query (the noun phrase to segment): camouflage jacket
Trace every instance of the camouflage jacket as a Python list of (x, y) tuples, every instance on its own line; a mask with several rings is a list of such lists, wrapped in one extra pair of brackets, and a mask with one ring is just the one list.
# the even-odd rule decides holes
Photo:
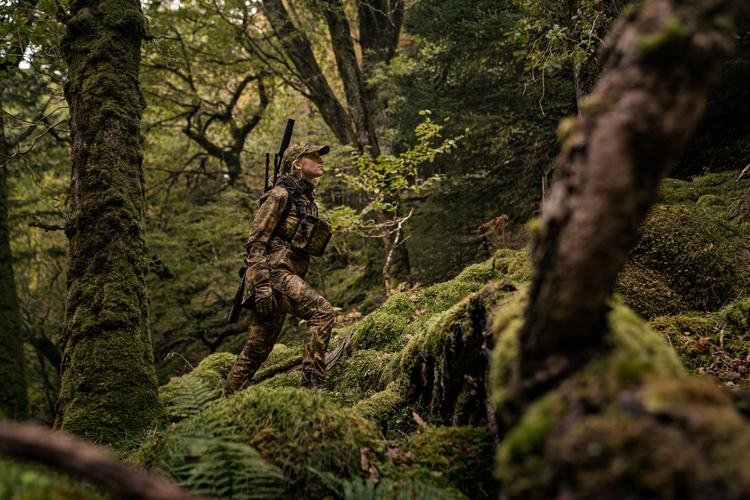
[[(247, 252), (246, 262), (248, 266), (245, 281), (243, 305), (253, 300), (254, 289), (257, 284), (269, 281), (272, 270), (279, 269), (304, 278), (309, 266), (309, 255), (292, 247), (281, 238), (273, 234), (278, 225), (287, 205), (289, 194), (282, 184), (291, 188), (298, 187), (307, 215), (314, 215), (314, 185), (303, 179), (295, 182), (283, 173), (274, 188), (263, 195), (259, 201), (259, 208), (253, 221), (245, 247)], [(290, 236), (294, 233), (298, 219), (295, 215), (294, 204), (284, 223), (278, 229), (279, 233)]]

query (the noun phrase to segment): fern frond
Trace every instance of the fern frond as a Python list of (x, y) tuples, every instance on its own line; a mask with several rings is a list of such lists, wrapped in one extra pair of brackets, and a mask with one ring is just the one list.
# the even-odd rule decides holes
[(324, 484), (340, 498), (344, 500), (455, 500), (465, 498), (452, 491), (412, 480), (394, 481), (383, 477), (377, 485), (372, 477), (366, 483), (357, 478), (351, 481), (341, 479), (329, 472), (324, 472), (308, 467)]
[(218, 418), (207, 411), (208, 403), (214, 399), (211, 389), (198, 379), (182, 379), (178, 395), (173, 400), (180, 412), (190, 417), (175, 424), (175, 432), (168, 438), (173, 442), (169, 462), (163, 466), (165, 471), (186, 486), (196, 491), (228, 500), (256, 500), (273, 498), (279, 495), (284, 477), (267, 466), (255, 449), (244, 443), (236, 425), (227, 419)]

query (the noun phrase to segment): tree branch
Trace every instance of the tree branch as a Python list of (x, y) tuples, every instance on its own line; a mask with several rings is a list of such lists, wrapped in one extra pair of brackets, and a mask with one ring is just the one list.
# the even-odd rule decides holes
[(0, 454), (23, 460), (31, 460), (73, 474), (98, 486), (122, 500), (200, 500), (206, 498), (191, 493), (159, 477), (130, 469), (104, 449), (95, 445), (63, 434), (55, 433), (48, 429), (37, 425), (0, 422)]

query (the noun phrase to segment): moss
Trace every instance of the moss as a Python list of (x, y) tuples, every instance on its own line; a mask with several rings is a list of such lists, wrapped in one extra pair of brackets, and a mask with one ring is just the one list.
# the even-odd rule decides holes
[(68, 290), (65, 321), (60, 338), (63, 361), (56, 427), (78, 436), (108, 442), (119, 440), (123, 434), (142, 433), (165, 414), (158, 396), (149, 325), (149, 300), (145, 283), (148, 261), (144, 222), (145, 202), (145, 178), (140, 136), (141, 111), (139, 82), (140, 44), (146, 25), (138, 2), (130, 0), (123, 2), (108, 2), (106, 16), (95, 16), (100, 2), (79, 2), (71, 6), (71, 19), (61, 45), (69, 69), (64, 98), (75, 111), (71, 127), (71, 142), (80, 146), (71, 158), (72, 175), (76, 180), (70, 194), (75, 203), (65, 228), (70, 242), (67, 274)]
[(487, 263), (475, 264), (464, 269), (454, 280), (458, 282), (471, 282), (486, 283), (492, 280), (499, 278), (499, 274), (497, 270), (492, 267), (492, 262), (485, 262)]
[(670, 17), (664, 24), (658, 32), (646, 34), (642, 34), (636, 42), (636, 50), (645, 58), (663, 57), (677, 53), (689, 33), (679, 18), (675, 17)]
[(301, 375), (299, 371), (293, 370), (294, 371), (283, 372), (262, 381), (258, 384), (258, 387), (265, 387), (277, 389), (278, 388), (300, 388), (300, 379)]
[(391, 388), (375, 394), (370, 397), (359, 402), (354, 408), (354, 414), (378, 424), (382, 424), (398, 411), (399, 407), (404, 403), (404, 398), (395, 390)]
[(176, 441), (167, 438), (172, 434), (170, 429), (147, 439), (135, 450), (127, 456), (127, 463), (135, 467), (139, 468), (162, 469), (169, 461), (172, 452), (172, 448), (176, 445)]
[(392, 352), (402, 349), (407, 343), (408, 339), (424, 329), (433, 316), (448, 309), (467, 296), (484, 288), (485, 280), (497, 275), (492, 271), (479, 264), (480, 268), (475, 268), (464, 276), (465, 281), (453, 280), (431, 286), (423, 290), (398, 293), (389, 298), (381, 308), (372, 313), (362, 321), (354, 325), (351, 350), (362, 349), (373, 349), (388, 352)]
[(710, 209), (719, 211), (723, 211), (727, 206), (727, 200), (719, 196), (711, 194), (701, 196), (696, 202), (697, 208)]
[(652, 269), (631, 261), (627, 263), (617, 279), (614, 292), (620, 295), (628, 305), (644, 317), (649, 318), (670, 314), (676, 314), (682, 311), (688, 311), (694, 308), (687, 298), (683, 296), (680, 289), (670, 286), (670, 279), (660, 271)]
[(724, 302), (745, 294), (750, 288), (750, 270), (743, 259), (750, 240), (750, 230), (734, 225), (718, 212), (688, 203), (677, 205), (657, 206), (650, 212), (641, 228), (641, 239), (630, 254), (628, 262), (615, 287), (615, 291), (624, 297), (625, 303), (648, 318), (685, 311), (709, 311), (719, 309)]
[(83, 500), (109, 500), (114, 498), (85, 482), (40, 465), (6, 459), (1, 459), (0, 464), (0, 491), (4, 500), (66, 500), (70, 499)]
[[(219, 397), (224, 382), (236, 359), (236, 355), (229, 353), (214, 353), (206, 358), (192, 371), (180, 378), (197, 378), (206, 384), (206, 386), (214, 390), (216, 397)], [(159, 388), (159, 394), (161, 402), (168, 406), (179, 392), (181, 387), (179, 378), (173, 378), (166, 384)], [(171, 412), (169, 405), (168, 409), (172, 418), (178, 416)]]
[(289, 348), (282, 344), (275, 344), (268, 358), (254, 376), (251, 383), (258, 383), (279, 373), (284, 372), (302, 363), (302, 347)]
[[(699, 498), (710, 494), (731, 497), (744, 497), (750, 493), (750, 475), (743, 464), (750, 458), (750, 426), (733, 407), (728, 397), (710, 381), (687, 376), (670, 346), (634, 313), (619, 305), (614, 305), (608, 316), (611, 349), (595, 358), (582, 370), (532, 404), (502, 442), (497, 452), (497, 473), (503, 485), (503, 498), (541, 499), (558, 497), (563, 492), (577, 498), (600, 496), (632, 496), (654, 498)], [(524, 303), (517, 301), (514, 309), (496, 322), (497, 346), (493, 355), (493, 395), (501, 413), (508, 402), (509, 366), (515, 356), (500, 351), (505, 345), (517, 350), (507, 339), (516, 335)]]
[(317, 477), (308, 471), (308, 465), (322, 472), (333, 472), (337, 477), (350, 478), (359, 475), (360, 449), (364, 447), (375, 449), (378, 444), (378, 436), (372, 424), (348, 411), (324, 395), (288, 388), (273, 389), (261, 386), (256, 386), (237, 393), (231, 397), (215, 404), (209, 411), (218, 418), (224, 418), (238, 425), (241, 433), (269, 464), (277, 467), (288, 478), (284, 498), (321, 498), (330, 493)]
[(382, 460), (378, 467), (385, 476), (395, 479), (404, 479), (411, 478), (424, 483), (437, 485), (447, 490), (455, 490), (472, 499), (496, 498), (498, 485), (492, 474), (494, 449), (491, 438), (486, 430), (470, 426), (456, 427), (438, 426), (419, 431), (403, 439), (389, 443), (389, 457)]
[(750, 221), (750, 189), (749, 189), (735, 199), (727, 214), (727, 218), (731, 220), (736, 224), (744, 225), (746, 222)]
[(514, 282), (523, 283), (530, 280), (533, 275), (533, 267), (531, 263), (530, 254), (526, 251), (518, 251), (507, 249), (499, 249), (493, 260), (493, 266), (496, 271), (500, 273), (502, 277), (513, 280)]
[(355, 338), (355, 345), (357, 349), (373, 349), (384, 350), (390, 347), (395, 347), (403, 343), (403, 338), (406, 333), (408, 315), (396, 314), (392, 314), (381, 309), (373, 313), (366, 319), (362, 321)]
[(359, 394), (382, 390), (385, 386), (381, 377), (392, 356), (380, 351), (362, 349), (347, 356), (327, 374), (327, 386), (331, 391), (344, 393), (353, 391)]
[(708, 374), (717, 381), (731, 386), (750, 387), (750, 370), (747, 359), (750, 354), (750, 345), (748, 345), (748, 321), (750, 317), (750, 299), (742, 299), (729, 304), (719, 311), (709, 314), (684, 314), (655, 318), (649, 323), (653, 328), (664, 336), (675, 350), (687, 368), (697, 374)]

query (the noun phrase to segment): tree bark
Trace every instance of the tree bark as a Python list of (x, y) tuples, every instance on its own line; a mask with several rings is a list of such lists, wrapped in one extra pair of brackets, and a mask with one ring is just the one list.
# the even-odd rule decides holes
[(331, 129), (338, 140), (343, 144), (357, 144), (356, 137), (352, 128), (351, 121), (346, 111), (337, 99), (326, 78), (323, 74), (314, 56), (310, 42), (305, 33), (294, 26), (282, 0), (263, 0), (263, 4), (268, 20), (282, 44), (287, 55), (294, 65), (304, 84), (310, 92), (307, 96), (318, 108), (326, 123)]
[[(8, 166), (0, 167), (0, 325), (0, 382), (0, 416), (16, 420), (28, 419), (28, 403), (26, 375), (26, 365), (21, 334), (21, 324), (19, 303), (12, 264), (8, 202), (9, 195), (7, 182)], [(3, 117), (0, 115), (0, 151), (4, 156), (10, 153), (5, 138)]]
[(565, 377), (584, 365), (594, 354), (607, 347), (605, 318), (607, 297), (637, 235), (638, 228), (654, 200), (664, 173), (690, 136), (704, 107), (707, 89), (734, 48), (732, 34), (748, 10), (748, 0), (703, 1), (691, 3), (668, 0), (653, 0), (616, 25), (605, 44), (608, 50), (605, 72), (563, 147), (556, 165), (560, 174), (545, 203), (543, 225), (532, 255), (536, 270), (524, 323), (520, 332), (521, 350), (514, 365), (512, 384), (520, 412), (527, 403), (557, 385)]
[(61, 434), (54, 433), (43, 427), (25, 424), (0, 423), (0, 454), (23, 460), (30, 460), (50, 466), (84, 479), (101, 488), (115, 497), (124, 500), (200, 500), (206, 497), (192, 494), (162, 478), (128, 468), (108, 452), (98, 446)]
[(326, 0), (324, 12), (329, 30), (333, 50), (346, 95), (348, 109), (358, 148), (361, 152), (369, 154), (374, 157), (380, 156), (380, 150), (372, 121), (365, 93), (365, 86), (363, 74), (358, 64), (350, 31), (350, 27), (344, 11), (342, 0)]
[(140, 133), (141, 99), (139, 84), (140, 45), (148, 27), (137, 0), (73, 0), (62, 47), (69, 69), (69, 81), (64, 88), (70, 111), (71, 149), (71, 211), (66, 233), (70, 243), (67, 279), (68, 293), (65, 318), (60, 340), (62, 354), (61, 383), (55, 426), (76, 435), (108, 442), (120, 440), (123, 434), (137, 433), (147, 428), (164, 413), (158, 397), (148, 319), (148, 298), (145, 281), (148, 263), (144, 221), (145, 183)]

